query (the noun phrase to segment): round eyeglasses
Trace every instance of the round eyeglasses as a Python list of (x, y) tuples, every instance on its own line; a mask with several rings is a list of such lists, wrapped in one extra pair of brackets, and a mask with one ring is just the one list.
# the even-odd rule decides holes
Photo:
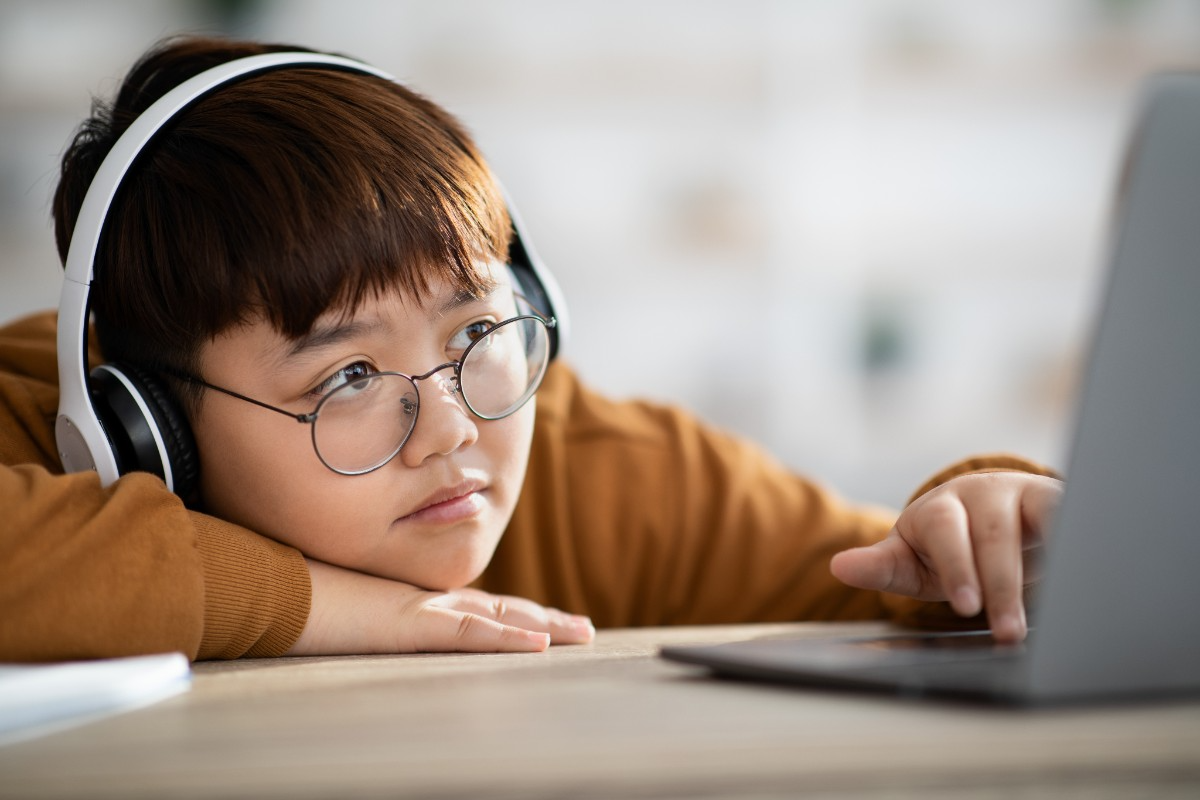
[(184, 374), (175, 376), (311, 425), (312, 444), (320, 461), (333, 472), (351, 476), (369, 473), (384, 466), (400, 452), (414, 430), (421, 405), (418, 383), (449, 369), (454, 373), (444, 381), (449, 392), (459, 395), (470, 413), (483, 420), (499, 420), (514, 413), (527, 403), (540, 386), (549, 362), (550, 332), (557, 320), (530, 314), (509, 318), (490, 327), (467, 346), (458, 360), (444, 363), (416, 377), (398, 372), (374, 372), (340, 385), (321, 398), (312, 413), (297, 414)]

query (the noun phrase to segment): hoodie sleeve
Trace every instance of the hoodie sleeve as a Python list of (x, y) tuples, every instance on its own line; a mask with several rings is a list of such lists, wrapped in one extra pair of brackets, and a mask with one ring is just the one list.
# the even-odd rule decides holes
[(247, 530), (186, 509), (158, 478), (144, 473), (129, 474), (103, 489), (95, 473), (62, 474), (52, 439), (57, 400), (54, 316), (40, 313), (0, 329), (0, 661), (45, 661), (179, 651), (193, 659), (280, 655), (288, 649), (302, 631), (309, 610), (310, 586), (306, 564), (298, 552)]

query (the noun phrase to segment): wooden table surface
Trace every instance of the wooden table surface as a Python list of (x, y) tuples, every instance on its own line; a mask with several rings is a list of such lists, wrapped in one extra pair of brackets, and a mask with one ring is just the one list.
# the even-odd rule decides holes
[[(34, 740), (0, 747), (0, 798), (264, 797), (603, 798), (684, 797), (1039, 797), (1072, 798), (1145, 797), (1200, 798), (1200, 700), (1102, 707), (1025, 710), (722, 681), (657, 657), (659, 645), (831, 632), (833, 625), (796, 624), (601, 631), (592, 645), (560, 647), (534, 655), (437, 655), (275, 659), (197, 664), (191, 691), (158, 704)], [(861, 633), (879, 626), (836, 626)]]

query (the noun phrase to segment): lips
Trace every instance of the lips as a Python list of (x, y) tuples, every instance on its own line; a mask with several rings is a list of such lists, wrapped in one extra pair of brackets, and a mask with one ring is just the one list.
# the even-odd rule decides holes
[(415, 510), (400, 517), (398, 521), (433, 521), (452, 522), (472, 516), (483, 507), (483, 498), (479, 495), (487, 486), (483, 481), (468, 479), (453, 485), (440, 488), (418, 503)]

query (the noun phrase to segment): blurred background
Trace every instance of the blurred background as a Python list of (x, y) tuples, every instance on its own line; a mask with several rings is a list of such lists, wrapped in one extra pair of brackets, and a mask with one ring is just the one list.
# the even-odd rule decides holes
[(536, 245), (569, 298), (573, 329), (566, 356), (593, 386), (612, 396), (652, 398), (688, 407), (718, 426), (756, 439), (784, 462), (860, 501), (899, 505), (928, 474), (966, 454), (1003, 449), (1064, 466), (1076, 380), (1098, 301), (1114, 182), (1142, 78), (1159, 69), (1200, 68), (1200, 0), (613, 0), (589, 4), (531, 0), (255, 0), (12, 0), (0, 3), (0, 321), (56, 304), (61, 274), (48, 217), (58, 158), (94, 95), (108, 97), (138, 54), (161, 37), (180, 32), (221, 33), (284, 41), (355, 55), (389, 71), (456, 113), (474, 134), (515, 201)]

